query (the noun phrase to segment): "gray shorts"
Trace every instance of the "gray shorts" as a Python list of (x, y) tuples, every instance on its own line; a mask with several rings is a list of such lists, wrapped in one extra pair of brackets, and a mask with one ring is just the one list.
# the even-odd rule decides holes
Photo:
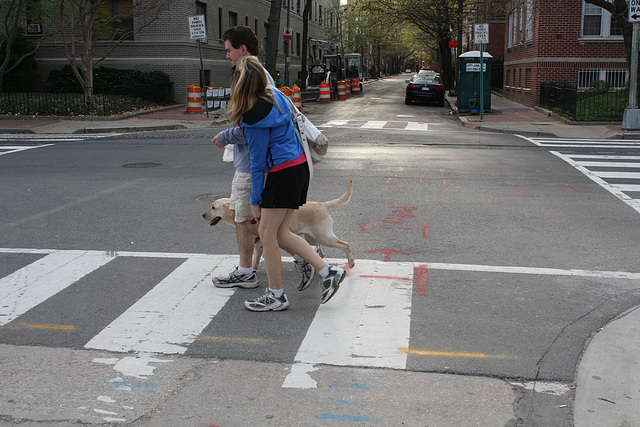
[(230, 199), (230, 209), (235, 210), (235, 222), (238, 223), (244, 222), (253, 219), (253, 215), (250, 201), (251, 187), (251, 174), (236, 171), (232, 181), (232, 187)]

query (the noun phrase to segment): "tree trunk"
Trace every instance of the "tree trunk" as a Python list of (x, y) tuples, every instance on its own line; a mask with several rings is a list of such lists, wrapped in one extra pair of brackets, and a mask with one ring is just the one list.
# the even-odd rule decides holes
[(278, 49), (278, 45), (280, 38), (280, 20), (283, 0), (271, 0), (270, 15), (268, 19), (268, 28), (266, 52), (265, 67), (270, 73), (276, 71)]
[(309, 54), (309, 48), (308, 33), (309, 19), (310, 9), (311, 11), (312, 0), (306, 0), (303, 12), (303, 16), (302, 51), (302, 63), (301, 84), (305, 90), (306, 88), (306, 82), (308, 74), (308, 63), (307, 65)]

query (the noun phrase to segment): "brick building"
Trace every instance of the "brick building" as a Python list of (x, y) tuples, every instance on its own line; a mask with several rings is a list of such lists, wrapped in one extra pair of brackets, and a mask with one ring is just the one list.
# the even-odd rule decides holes
[[(186, 103), (188, 85), (200, 85), (200, 58), (197, 40), (191, 40), (188, 17), (204, 14), (206, 20), (207, 40), (201, 44), (205, 83), (212, 83), (216, 86), (228, 86), (231, 75), (230, 63), (225, 57), (224, 43), (220, 40), (224, 31), (233, 25), (248, 25), (256, 32), (261, 43), (259, 58), (264, 61), (270, 4), (269, 0), (172, 0), (167, 8), (149, 25), (142, 28), (144, 18), (138, 15), (134, 3), (154, 2), (151, 0), (108, 0), (112, 10), (121, 11), (118, 25), (136, 29), (134, 35), (117, 46), (99, 66), (130, 70), (151, 71), (158, 70), (169, 74), (174, 86), (174, 99), (178, 102)], [(305, 0), (288, 0), (291, 4), (290, 17), (290, 26), (293, 30), (289, 48), (291, 62), (289, 84), (294, 85), (301, 69), (302, 52), (303, 10)], [(337, 20), (331, 10), (331, 0), (311, 0), (312, 4), (308, 33), (310, 39), (322, 39), (328, 26), (337, 25)], [(41, 76), (45, 78), (50, 70), (62, 67), (68, 63), (61, 44), (53, 41), (42, 44), (36, 55)], [(277, 69), (284, 77), (285, 63), (283, 33), (286, 24), (287, 10), (283, 7), (278, 31), (280, 42), (278, 50)], [(27, 16), (28, 33), (35, 38), (51, 29), (51, 24), (44, 20)], [(106, 40), (97, 42), (95, 59), (101, 58), (114, 44), (108, 40), (109, 34)], [(321, 57), (324, 52), (316, 44), (309, 49), (309, 57)], [(287, 0), (283, 1), (283, 5), (287, 6)]]
[(593, 81), (602, 80), (607, 81), (612, 88), (624, 87), (628, 74), (622, 30), (610, 13), (599, 7), (586, 3), (582, 0), (513, 0), (508, 3), (506, 22), (506, 28), (504, 64), (504, 96), (519, 103), (530, 106), (538, 105), (540, 101), (540, 84), (563, 80), (571, 83), (581, 89), (587, 89)]

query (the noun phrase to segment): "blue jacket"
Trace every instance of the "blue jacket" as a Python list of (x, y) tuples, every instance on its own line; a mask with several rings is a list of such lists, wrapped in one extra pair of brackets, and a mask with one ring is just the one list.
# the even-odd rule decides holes
[[(239, 172), (250, 173), (250, 158), (246, 140), (245, 140), (242, 129), (238, 127), (234, 123), (232, 127), (220, 133), (219, 138), (223, 145), (233, 144), (234, 152), (234, 168)], [(267, 77), (269, 85), (274, 86), (276, 85), (270, 73), (265, 69), (265, 73)]]
[(241, 122), (245, 138), (248, 144), (251, 163), (251, 179), (252, 183), (251, 198), (251, 205), (259, 205), (262, 200), (262, 196), (264, 185), (265, 173), (270, 169), (284, 162), (297, 159), (303, 153), (302, 148), (297, 138), (288, 103), (279, 90), (272, 90), (274, 97), (280, 109), (266, 101), (261, 99), (257, 101), (253, 108), (244, 114)]

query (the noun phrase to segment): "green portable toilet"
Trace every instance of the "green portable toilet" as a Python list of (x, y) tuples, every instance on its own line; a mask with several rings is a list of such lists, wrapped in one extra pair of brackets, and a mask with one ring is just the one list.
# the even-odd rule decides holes
[[(465, 112), (480, 113), (480, 51), (469, 51), (459, 56), (458, 95), (457, 99), (459, 112)], [(492, 56), (487, 52), (483, 52), (483, 66), (484, 70), (483, 77), (483, 89), (484, 95), (483, 102), (484, 112), (491, 111), (491, 60)]]

